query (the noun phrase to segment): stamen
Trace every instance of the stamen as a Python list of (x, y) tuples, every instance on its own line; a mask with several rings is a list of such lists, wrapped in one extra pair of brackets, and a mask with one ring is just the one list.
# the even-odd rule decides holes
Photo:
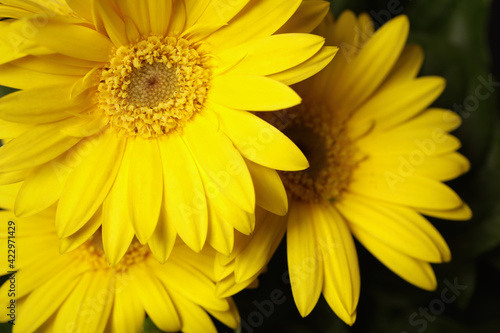
[(196, 113), (202, 110), (210, 85), (211, 73), (210, 58), (206, 51), (200, 46), (196, 47), (192, 45), (188, 41), (181, 38), (151, 36), (146, 39), (127, 47), (123, 46), (117, 49), (115, 57), (111, 61), (109, 67), (102, 70), (100, 83), (98, 87), (98, 105), (102, 114), (108, 118), (112, 127), (126, 135), (140, 135), (146, 138), (155, 138), (178, 128), (182, 128)]
[(279, 118), (278, 123), (274, 122), (302, 151), (310, 163), (310, 167), (304, 171), (294, 172), (279, 172), (288, 193), (296, 200), (312, 202), (339, 200), (350, 183), (352, 172), (359, 162), (355, 158), (356, 150), (346, 132), (345, 122), (340, 122), (330, 114), (327, 108), (321, 106), (311, 105), (307, 106), (303, 105), (284, 111), (285, 115), (272, 115)]

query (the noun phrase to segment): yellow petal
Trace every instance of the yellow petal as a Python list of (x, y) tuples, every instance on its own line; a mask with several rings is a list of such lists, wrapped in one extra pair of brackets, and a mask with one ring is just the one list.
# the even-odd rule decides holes
[[(243, 159), (227, 137), (218, 130), (204, 115), (200, 114), (189, 124), (184, 129), (183, 137), (198, 164), (199, 168), (207, 175), (213, 185), (228, 198), (245, 211), (249, 212), (253, 212), (255, 208), (255, 197), (253, 185), (249, 171)], [(214, 154), (215, 150), (218, 154)]]
[(179, 331), (182, 326), (176, 309), (167, 291), (157, 278), (151, 274), (151, 270), (145, 265), (137, 265), (130, 268), (130, 274), (132, 278), (129, 283), (134, 287), (136, 294), (138, 294), (146, 312), (158, 328), (164, 331), (173, 332)]
[(75, 326), (78, 317), (79, 311), (81, 304), (83, 304), (85, 295), (90, 284), (93, 276), (93, 272), (90, 272), (83, 275), (71, 293), (58, 310), (54, 322), (54, 332), (64, 332), (68, 327)]
[(336, 47), (324, 47), (312, 57), (307, 60), (299, 65), (284, 71), (270, 75), (268, 77), (275, 80), (279, 81), (287, 85), (295, 84), (308, 78), (316, 74), (326, 67), (332, 60), (336, 55), (339, 49)]
[(30, 130), (36, 125), (32, 124), (24, 124), (8, 122), (0, 119), (0, 135), (2, 139), (9, 139), (17, 137)]
[(300, 313), (303, 317), (307, 316), (314, 308), (320, 296), (323, 286), (323, 262), (319, 261), (320, 256), (319, 249), (315, 241), (318, 236), (314, 229), (312, 221), (313, 215), (308, 203), (294, 202), (290, 208), (287, 229), (287, 240), (288, 266), (292, 290), (295, 303)]
[(353, 239), (345, 221), (340, 215), (337, 210), (328, 203), (313, 206), (311, 211), (314, 211), (314, 217), (313, 222), (317, 237), (316, 242), (322, 255), (316, 259), (320, 261), (324, 261), (324, 280), (323, 293), (329, 305), (342, 320), (350, 326), (354, 323), (356, 316), (356, 308), (358, 303), (360, 291), (360, 277), (357, 254)]
[[(91, 281), (87, 290), (86, 291), (83, 302), (80, 308), (80, 312), (74, 327), (80, 328), (85, 332), (103, 332), (108, 321), (114, 301), (114, 291), (116, 291), (115, 278), (111, 272), (107, 270), (95, 270), (92, 275)], [(90, 312), (93, 313), (93, 317), (82, 315)]]
[(70, 136), (80, 138), (92, 136), (96, 135), (103, 130), (106, 125), (108, 125), (109, 119), (100, 116), (90, 115), (81, 115), (81, 116), (73, 118), (71, 122), (68, 126), (61, 128), (61, 132)]
[(420, 288), (427, 290), (435, 290), (437, 283), (433, 270), (430, 264), (405, 255), (400, 252), (393, 249), (364, 231), (364, 230), (352, 224), (350, 228), (355, 237), (381, 262), (395, 273), (410, 283)]
[(391, 72), (383, 84), (383, 86), (391, 85), (400, 82), (410, 79), (414, 79), (418, 74), (421, 68), (424, 59), (424, 55), (422, 47), (418, 45), (414, 44), (415, 45), (409, 45), (405, 48), (397, 62), (394, 66)]
[(12, 171), (34, 167), (50, 161), (63, 153), (78, 143), (82, 139), (70, 137), (61, 133), (58, 127), (64, 126), (65, 121), (43, 125), (39, 125), (27, 132), (9, 142), (0, 148), (0, 171)]
[(126, 27), (124, 22), (115, 11), (111, 6), (111, 4), (107, 1), (98, 1), (94, 3), (95, 8), (101, 17), (107, 33), (113, 43), (117, 47), (124, 45), (128, 45), (129, 43), (126, 32)]
[(235, 280), (238, 284), (251, 278), (260, 272), (268, 263), (284, 236), (286, 227), (286, 222), (285, 218), (269, 213), (267, 213), (264, 219), (258, 221), (256, 229), (252, 235), (251, 234), (252, 239), (242, 252), (235, 258)]
[(128, 330), (135, 332), (139, 332), (143, 329), (143, 325), (145, 314), (145, 312), (140, 300), (133, 287), (129, 285), (123, 286), (118, 285), (121, 287), (120, 292), (115, 293), (115, 300), (112, 314), (111, 315), (112, 325), (111, 325), (113, 333), (122, 333)]
[(302, 1), (298, 9), (292, 16), (276, 33), (278, 34), (292, 32), (309, 33), (313, 31), (321, 22), (329, 11), (330, 7), (329, 3), (325, 1), (311, 0), (307, 1)]
[[(376, 123), (375, 130), (381, 131), (396, 126), (413, 117), (424, 110), (441, 95), (445, 87), (445, 80), (439, 77), (425, 77), (405, 82), (400, 82), (396, 85), (391, 85), (380, 91), (360, 108), (357, 110), (352, 119), (353, 124), (369, 119), (376, 118)], [(394, 96), (400, 96), (395, 99)]]
[(284, 84), (268, 78), (259, 76), (243, 75), (229, 75), (216, 76), (213, 80), (209, 98), (216, 103), (227, 107), (241, 110), (260, 111), (273, 111), (288, 108), (297, 105), (301, 102), (301, 98), (290, 88)]
[(248, 160), (246, 160), (247, 165), (253, 180), (256, 196), (256, 204), (270, 212), (277, 215), (283, 216), (287, 213), (288, 207), (288, 201), (286, 191), (281, 179), (276, 171), (254, 163)]
[(361, 51), (356, 58), (352, 59), (345, 68), (331, 90), (331, 99), (338, 101), (338, 109), (352, 110), (357, 106), (361, 105), (378, 87), (388, 74), (399, 57), (407, 38), (409, 27), (409, 23), (406, 16), (400, 16), (393, 19), (379, 29)]
[(70, 252), (77, 248), (90, 239), (90, 238), (97, 230), (102, 224), (102, 211), (100, 208), (85, 225), (75, 233), (68, 237), (61, 239), (59, 249), (60, 253), (65, 253)]
[(230, 310), (228, 311), (217, 311), (209, 309), (206, 310), (214, 317), (225, 325), (234, 329), (238, 329), (237, 328), (240, 324), (240, 317), (237, 306), (236, 305), (234, 301), (230, 298), (228, 298), (228, 302), (230, 305)]
[(132, 157), (132, 150), (125, 148), (125, 150), (121, 164), (115, 180), (112, 187), (103, 203), (102, 209), (103, 213), (102, 228), (102, 238), (104, 251), (107, 259), (110, 265), (115, 265), (121, 259), (128, 249), (136, 232), (133, 227), (129, 209), (130, 204), (128, 199), (129, 189), (130, 166)]
[(16, 215), (20, 217), (33, 215), (42, 211), (54, 204), (59, 198), (67, 178), (72, 169), (80, 163), (81, 159), (78, 152), (81, 148), (78, 144), (74, 149), (60, 156), (55, 159), (36, 168), (32, 171), (23, 184), (17, 196), (15, 208)]
[(222, 27), (227, 25), (230, 20), (234, 17), (248, 4), (250, 0), (243, 0), (229, 3), (225, 1), (213, 0), (185, 0), (187, 16), (185, 30), (183, 36), (187, 37), (194, 42), (198, 41), (206, 37)]
[(83, 17), (89, 21), (92, 21), (91, 6), (91, 0), (66, 0), (66, 2), (71, 9), (76, 13), (82, 17)]
[(218, 252), (228, 256), (231, 252), (233, 250), (235, 237), (234, 236), (234, 230), (233, 225), (227, 222), (217, 214), (217, 208), (211, 200), (208, 203), (209, 222), (209, 226), (208, 230), (207, 239), (210, 245)]
[[(191, 6), (195, 6), (200, 9), (199, 5), (206, 5), (206, 0), (199, 1), (173, 0), (173, 7), (172, 12), (171, 19), (169, 30), (169, 34), (173, 36), (179, 36), (184, 30), (186, 25), (186, 21), (197, 16), (197, 12), (191, 10)], [(190, 5), (189, 11), (185, 8)]]
[[(207, 176), (205, 172), (201, 171), (201, 176), (205, 189), (210, 217), (212, 219), (211, 224), (220, 222), (224, 224), (228, 224), (247, 236), (253, 232), (255, 225), (255, 218), (253, 212), (248, 212), (236, 205), (225, 195), (222, 192), (212, 180)], [(224, 243), (231, 241), (229, 240), (224, 240)], [(219, 244), (219, 247), (224, 246), (224, 244)], [(223, 228), (225, 226), (219, 226), (219, 228)]]
[(172, 8), (172, 0), (165, 0), (161, 1), (151, 0), (148, 3), (151, 31), (153, 35), (162, 36), (166, 35), (169, 25), (171, 17), (173, 13)]
[(446, 243), (443, 238), (435, 228), (429, 222), (413, 209), (399, 206), (355, 196), (346, 196), (337, 206), (350, 225), (356, 225), (356, 227), (363, 230), (374, 238), (401, 253), (419, 260), (436, 263), (445, 262), (451, 259), (450, 251)]
[(462, 221), (468, 220), (472, 218), (472, 212), (469, 206), (465, 203), (458, 208), (451, 210), (439, 210), (419, 209), (417, 210), (421, 213), (428, 216), (451, 220)]
[(374, 156), (364, 161), (359, 166), (359, 170), (365, 172), (370, 172), (376, 170), (381, 173), (389, 172), (393, 175), (399, 176), (403, 178), (416, 174), (422, 176), (441, 181), (448, 181), (454, 179), (470, 170), (470, 163), (464, 156), (458, 153), (454, 153), (437, 156), (426, 156), (422, 153), (413, 151), (405, 154), (384, 156)]
[(24, 170), (19, 170), (15, 171), (0, 173), (0, 185), (4, 185), (16, 183), (20, 182), (26, 179), (29, 174), (32, 171), (29, 169), (22, 169)]
[(455, 137), (446, 133), (446, 125), (443, 123), (436, 125), (435, 123), (428, 125), (424, 124), (420, 127), (413, 126), (415, 120), (392, 130), (380, 133), (376, 132), (361, 138), (357, 143), (358, 148), (362, 151), (369, 152), (370, 155), (379, 157), (388, 156), (408, 155), (412, 153), (426, 157), (434, 157), (452, 153), (459, 149), (461, 145), (460, 141)]
[(9, 63), (0, 65), (0, 84), (9, 87), (19, 89), (33, 89), (47, 86), (47, 82), (49, 82), (53, 85), (67, 85), (71, 86), (73, 84), (80, 78), (79, 76), (57, 75), (33, 71), (17, 67)]
[(178, 294), (174, 289), (170, 294), (173, 301), (176, 307), (182, 322), (182, 332), (196, 332), (217, 333), (217, 331), (212, 320), (208, 315), (203, 308), (196, 304), (190, 301), (183, 296)]
[(287, 137), (277, 129), (260, 118), (248, 112), (228, 109), (214, 104), (212, 108), (218, 115), (222, 131), (228, 136), (239, 151), (245, 158), (263, 166), (273, 169), (291, 171), (296, 171), (306, 169), (309, 165), (306, 158), (297, 146)]
[(158, 223), (156, 228), (148, 243), (151, 251), (156, 259), (161, 263), (165, 263), (168, 259), (174, 247), (177, 236), (177, 232), (175, 228), (175, 223), (168, 220), (167, 221), (166, 212), (171, 207), (166, 205), (166, 196), (165, 191), (163, 195), (164, 200), (162, 206)]
[(150, 23), (148, 3), (150, 1), (121, 0), (119, 5), (123, 14), (123, 16), (131, 18), (137, 27), (142, 37), (143, 36), (147, 36), (150, 32)]
[(173, 256), (164, 266), (156, 265), (154, 271), (159, 280), (164, 284), (167, 290), (174, 290), (189, 300), (204, 307), (222, 311), (229, 310), (229, 305), (225, 300), (215, 297), (215, 283), (199, 270), (187, 263), (185, 259), (181, 259)]
[(3, 120), (20, 123), (44, 123), (57, 121), (71, 117), (75, 113), (79, 113), (94, 104), (88, 93), (84, 93), (79, 95), (74, 98), (70, 98), (71, 90), (71, 86), (46, 86), (38, 88), (27, 90), (18, 91), (7, 95), (0, 99), (0, 116)]
[(129, 211), (133, 226), (140, 242), (144, 244), (149, 240), (153, 233), (158, 222), (162, 200), (163, 188), (163, 180), (162, 161), (157, 140), (153, 139), (149, 140), (138, 136), (133, 141), (129, 139), (129, 144), (126, 149), (132, 149), (130, 160), (128, 179), (128, 199)]
[(56, 57), (53, 58), (49, 56), (26, 56), (24, 58), (10, 62), (10, 64), (23, 69), (32, 71), (37, 72), (59, 75), (77, 76), (82, 76), (87, 74), (92, 67), (81, 67), (63, 63), (58, 63), (54, 60), (58, 58)]
[(0, 208), (11, 210), (13, 210), (17, 194), (22, 184), (23, 183), (16, 183), (14, 184), (4, 185), (0, 186)]
[(29, 316), (24, 317), (24, 320), (16, 322), (16, 330), (24, 332), (34, 331), (52, 315), (71, 292), (79, 281), (78, 276), (78, 272), (74, 268), (75, 264), (63, 270), (60, 269), (56, 271), (57, 273), (52, 272), (51, 277), (46, 283), (32, 292), (23, 304), (21, 308), (18, 307), (19, 312), (29, 313)]
[(393, 203), (411, 207), (435, 210), (450, 210), (462, 206), (462, 201), (456, 193), (446, 185), (436, 180), (414, 174), (408, 177), (404, 177), (389, 171), (382, 173), (378, 173), (372, 172), (368, 173), (356, 172), (353, 180), (349, 187), (349, 192), (356, 193), (365, 196)]
[[(165, 197), (162, 209), (163, 209), (164, 223), (174, 225), (177, 232), (187, 245), (195, 251), (200, 251), (205, 243), (208, 229), (207, 212), (207, 207), (204, 189), (198, 169), (186, 145), (178, 134), (173, 133), (167, 137), (159, 140), (159, 144), (163, 166), (164, 191)], [(163, 244), (164, 247), (171, 247), (171, 244)]]
[(91, 150), (88, 156), (86, 156), (80, 165), (71, 172), (62, 191), (56, 215), (56, 229), (60, 238), (69, 236), (74, 233), (83, 226), (98, 209), (109, 192), (119, 169), (125, 146), (126, 141), (121, 138), (116, 137), (114, 133), (107, 133), (100, 136), (89, 139), (89, 147)]
[(45, 46), (54, 51), (61, 54), (91, 61), (105, 62), (109, 61), (110, 54), (113, 46), (111, 42), (108, 38), (89, 28), (78, 25), (71, 25), (62, 23), (58, 23), (54, 21), (50, 21), (44, 26), (39, 28), (38, 32), (35, 36), (35, 40), (41, 45)]
[(231, 74), (269, 75), (283, 71), (298, 65), (309, 59), (319, 51), (325, 42), (323, 37), (306, 34), (291, 33), (289, 34), (273, 35), (246, 43), (223, 51), (215, 54), (216, 59), (221, 62), (222, 67), (231, 62), (234, 66), (227, 71)]
[(229, 47), (243, 43), (253, 39), (256, 39), (268, 36), (277, 31), (295, 12), (302, 1), (300, 0), (276, 0), (272, 1), (260, 0), (255, 0), (250, 3), (226, 26), (210, 36), (206, 39), (214, 48)]

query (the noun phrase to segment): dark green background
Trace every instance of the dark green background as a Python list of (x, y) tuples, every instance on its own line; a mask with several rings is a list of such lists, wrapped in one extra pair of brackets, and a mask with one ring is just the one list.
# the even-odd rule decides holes
[[(322, 298), (311, 315), (304, 319), (297, 312), (290, 291), (290, 286), (281, 280), (286, 270), (286, 255), (283, 243), (269, 266), (269, 271), (260, 278), (261, 287), (256, 290), (245, 291), (235, 297), (243, 319), (248, 322), (248, 316), (259, 312), (255, 304), (268, 301), (273, 289), (280, 289), (284, 294), (285, 302), (274, 307), (272, 315), (264, 316), (260, 326), (252, 329), (242, 329), (242, 332), (339, 333), (387, 333), (500, 332), (500, 222), (500, 179), (497, 172), (500, 168), (500, 128), (498, 118), (498, 90), (489, 98), (481, 102), (474, 112), (461, 112), (464, 117), (463, 126), (455, 133), (463, 142), (462, 152), (471, 160), (472, 168), (468, 174), (451, 184), (470, 205), (474, 212), (474, 218), (468, 222), (433, 221), (445, 237), (451, 247), (453, 258), (452, 263), (434, 266), (439, 284), (436, 292), (423, 291), (406, 283), (379, 263), (359, 245), (358, 248), (362, 278), (362, 286), (357, 321), (353, 327), (349, 327), (339, 320)], [(401, 0), (399, 6), (411, 21), (410, 41), (421, 44), (425, 50), (426, 58), (421, 75), (441, 75), (448, 80), (447, 90), (434, 105), (455, 110), (468, 96), (474, 96), (476, 87), (480, 84), (478, 77), (488, 78), (491, 73), (500, 79), (499, 63), (500, 27), (500, 1), (488, 0)], [(432, 320), (428, 320), (425, 329), (421, 323), (412, 326), (409, 320), (410, 316), (440, 297), (446, 280), (451, 281), (455, 280), (468, 287), (453, 303), (447, 304), (443, 313)], [(332, 0), (332, 9), (337, 14), (347, 8), (358, 13), (367, 12), (384, 17), (391, 1), (383, 0)], [(159, 332), (149, 321), (145, 321), (145, 332)], [(9, 326), (0, 324), (0, 332), (10, 332)], [(221, 325), (220, 332), (231, 332)], [(6, 93), (0, 86), (0, 95)]]

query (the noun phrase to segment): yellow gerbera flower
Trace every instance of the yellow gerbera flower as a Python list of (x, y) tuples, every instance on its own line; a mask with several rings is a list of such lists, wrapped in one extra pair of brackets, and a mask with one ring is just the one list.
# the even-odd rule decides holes
[(15, 257), (7, 257), (7, 252), (3, 250), (1, 275), (10, 274), (15, 271), (0, 289), (0, 303), (5, 310), (0, 315), (0, 321), (14, 323), (13, 332), (142, 332), (146, 313), (161, 330), (169, 332), (217, 332), (209, 314), (234, 329), (239, 326), (239, 314), (233, 301), (229, 298), (215, 297), (216, 287), (213, 269), (215, 254), (206, 252), (195, 253), (183, 244), (176, 245), (166, 264), (160, 264), (151, 254), (149, 248), (135, 240), (117, 265), (110, 267), (104, 255), (99, 233), (75, 250), (65, 254), (59, 253), (57, 236), (54, 229), (54, 209), (49, 209), (40, 214), (27, 218), (16, 218), (12, 211), (0, 211), (2, 230), (0, 241), (1, 247), (13, 249)]
[(321, 29), (327, 38), (327, 43), (340, 46), (339, 54), (327, 68), (316, 76), (298, 85), (297, 89), (305, 101), (301, 106), (285, 111), (278, 117), (268, 117), (303, 150), (311, 165), (309, 169), (299, 172), (282, 172), (281, 176), (291, 198), (287, 222), (287, 244), (289, 273), (294, 298), (301, 315), (308, 316), (322, 293), (330, 306), (344, 322), (352, 324), (355, 320), (360, 288), (360, 277), (355, 246), (352, 235), (386, 266), (405, 280), (421, 288), (430, 290), (436, 287), (436, 279), (430, 263), (446, 262), (451, 258), (449, 248), (440, 234), (422, 215), (455, 220), (469, 219), (472, 213), (454, 191), (441, 182), (458, 177), (469, 169), (468, 160), (455, 151), (460, 147), (460, 142), (448, 133), (460, 125), (460, 118), (451, 111), (427, 107), (443, 92), (445, 81), (439, 77), (416, 78), (423, 60), (422, 50), (417, 46), (405, 46), (409, 25), (407, 17), (401, 16), (392, 20), (376, 32), (368, 15), (356, 16), (348, 10), (334, 23), (331, 17)]
[(10, 18), (0, 22), (0, 84), (23, 90), (8, 95), (0, 100), (0, 132), (3, 139), (13, 139), (0, 149), (0, 177), (3, 184), (24, 181), (15, 206), (16, 216), (30, 216), (57, 203), (56, 227), (59, 238), (77, 238), (81, 244), (100, 226), (98, 215), (102, 211), (102, 234), (104, 250), (109, 261), (114, 264), (125, 254), (135, 234), (142, 244), (148, 243), (156, 258), (163, 262), (168, 258), (177, 234), (193, 250), (200, 251), (206, 242), (225, 254), (230, 254), (234, 228), (247, 235), (253, 231), (255, 203), (277, 214), (286, 214), (287, 206), (285, 191), (275, 170), (302, 170), (309, 165), (298, 148), (278, 130), (247, 111), (270, 111), (298, 105), (300, 97), (287, 86), (315, 74), (332, 59), (338, 48), (323, 46), (325, 38), (307, 34), (321, 22), (328, 9), (327, 1), (277, 0), (158, 0), (136, 1), (92, 0), (56, 1), (6, 1), (0, 5), (0, 17)]

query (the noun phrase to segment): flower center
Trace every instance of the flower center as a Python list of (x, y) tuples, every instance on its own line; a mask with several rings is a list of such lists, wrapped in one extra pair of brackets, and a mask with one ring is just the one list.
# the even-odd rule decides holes
[[(358, 163), (355, 158), (356, 149), (352, 144), (346, 132), (345, 123), (337, 123), (326, 107), (302, 105), (286, 111), (286, 116), (280, 116), (280, 123), (276, 124), (302, 151), (311, 165), (308, 169), (297, 172), (279, 172), (288, 193), (296, 200), (312, 202), (317, 202), (326, 200), (331, 201), (339, 200), (351, 181), (352, 172)], [(286, 118), (286, 122), (281, 121)]]
[(105, 256), (102, 244), (102, 238), (100, 228), (94, 235), (90, 237), (88, 241), (81, 245), (78, 249), (82, 261), (90, 265), (94, 270), (104, 270), (111, 269), (117, 272), (125, 272), (129, 267), (146, 260), (146, 259), (150, 253), (149, 247), (141, 244), (136, 240), (133, 241), (128, 250), (120, 261), (115, 266), (110, 266)]
[(118, 48), (115, 56), (107, 67), (102, 70), (100, 82), (98, 89), (98, 104), (101, 111), (108, 119), (113, 128), (128, 135), (140, 135), (146, 138), (158, 137), (178, 128), (182, 128), (194, 115), (202, 109), (210, 85), (211, 71), (207, 54), (201, 46), (194, 47), (188, 40), (180, 38), (151, 36), (135, 44)]

